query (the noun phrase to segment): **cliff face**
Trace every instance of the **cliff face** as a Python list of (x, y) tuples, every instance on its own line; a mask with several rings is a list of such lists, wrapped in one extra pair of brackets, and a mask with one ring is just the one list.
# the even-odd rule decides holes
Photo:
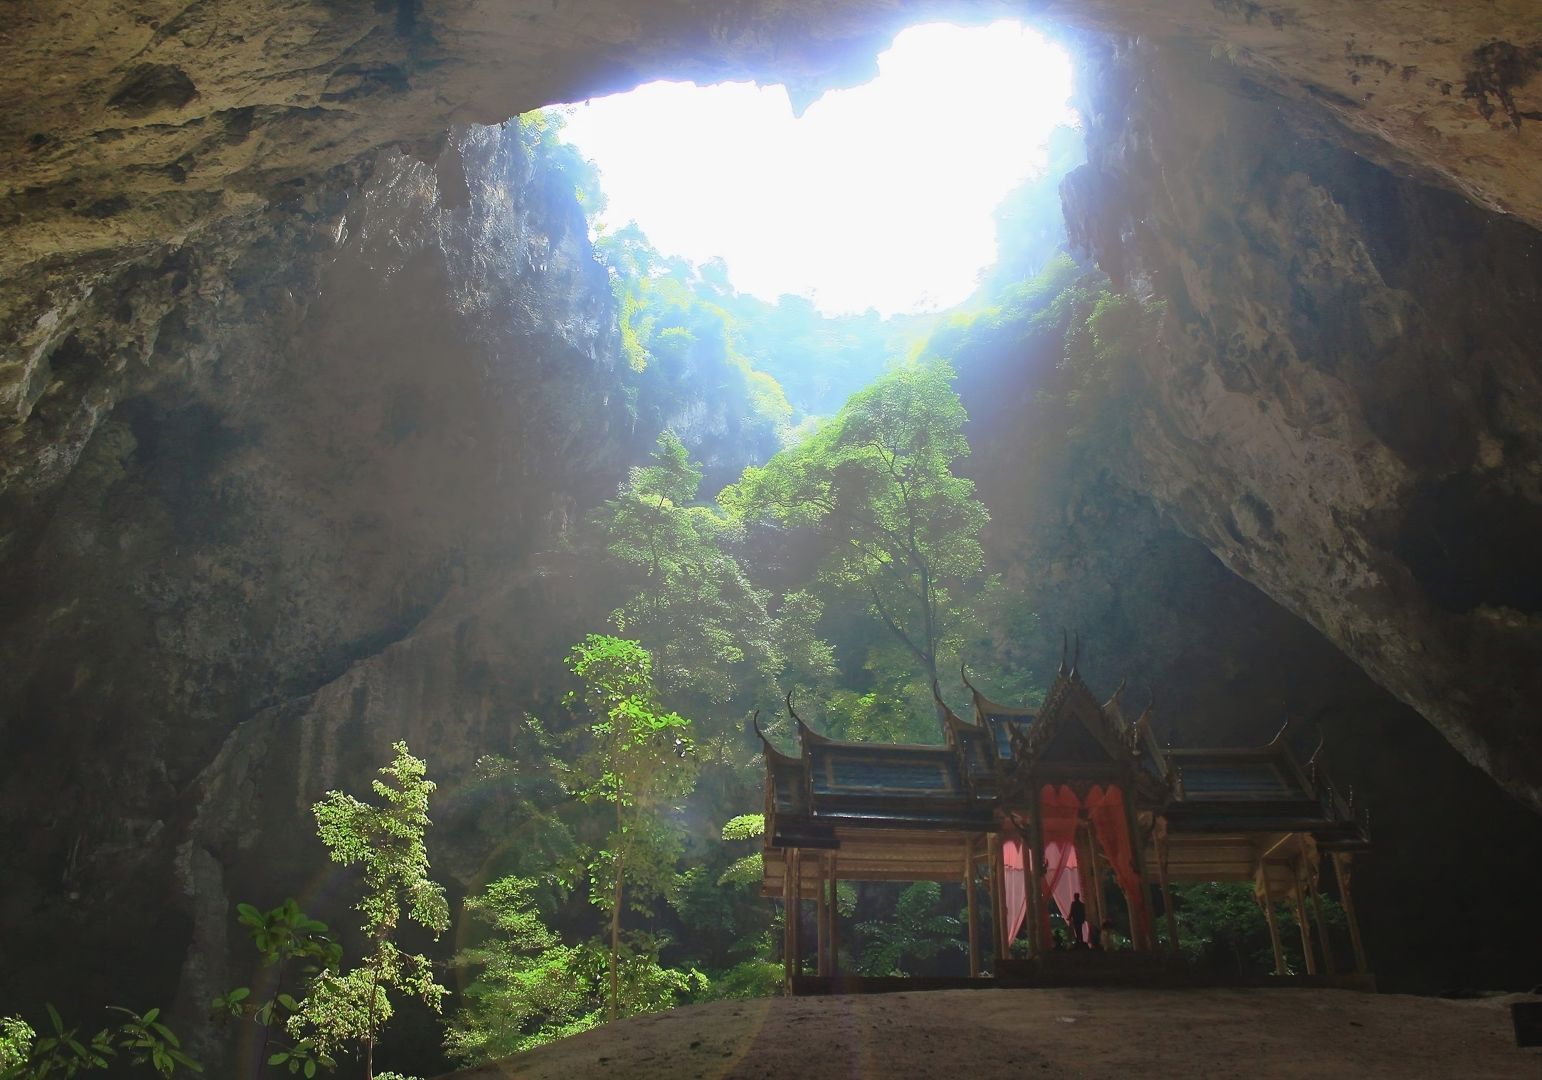
[[(1033, 7), (1033, 16), (1095, 31), (1140, 34), (1141, 48), (1112, 54), (1088, 84), (1092, 164), (1070, 191), (1080, 233), (1114, 274), (1171, 303), (1168, 356), (1150, 368), (1158, 395), (1144, 426), (1143, 484), (1231, 567), (1309, 620), (1522, 797), (1542, 807), (1528, 695), (1535, 694), (1537, 629), (1524, 552), (1539, 528), (1534, 423), (1538, 379), (1524, 348), (1536, 293), (1534, 232), (1475, 206), (1542, 224), (1541, 21), (1529, 0), (1455, 6), (1419, 0), (1392, 3), (1093, 0)], [(51, 498), (96, 434), (98, 474), (134, 432), (129, 411), (102, 428), (130, 384), (173, 376), (211, 347), (198, 319), (214, 315), (221, 283), (240, 279), (272, 311), (260, 332), (283, 340), (284, 308), (297, 318), (309, 256), (262, 260), (257, 248), (309, 250), (345, 192), (387, 144), (451, 166), (439, 179), (452, 203), (466, 198), (444, 143), (447, 126), (663, 77), (786, 79), (797, 97), (865, 75), (889, 33), (928, 14), (977, 20), (1024, 12), (1001, 0), (940, 3), (924, 12), (892, 0), (765, 0), (711, 8), (681, 0), (366, 5), (94, 2), (62, 14), (35, 0), (15, 10), (0, 42), (0, 87), (13, 105), (0, 120), (0, 323), (0, 491), (7, 499), (2, 548), (27, 547), (15, 507)], [(194, 410), (172, 420), (216, 437), (226, 428)], [(270, 379), (269, 350), (255, 350), (245, 377)], [(1458, 193), (1449, 197), (1394, 177), (1396, 173)], [(235, 383), (199, 390), (204, 403), (229, 392)]]
[(1063, 187), (1070, 228), (1119, 282), (1168, 304), (1160, 342), (1141, 357), (1143, 381), (1126, 478), (1237, 573), (1312, 624), (1383, 685), (1430, 719), (1464, 754), (1537, 809), (1542, 807), (1535, 701), (1542, 687), (1542, 588), (1531, 550), (1542, 529), (1539, 453), (1542, 371), (1533, 348), (1542, 293), (1542, 235), (1521, 222), (1493, 217), (1447, 193), (1397, 178), (1324, 139), (1322, 114), (1261, 93), (1246, 78), (1174, 50), (1121, 46), (1100, 54), (1086, 70), (1089, 160)]
[[(556, 548), (579, 504), (599, 498), (618, 476), (632, 431), (619, 388), (611, 295), (572, 193), (510, 128), (456, 132), (435, 167), (389, 153), (372, 162), (357, 190), (266, 213), (219, 245), (174, 258), (141, 290), (118, 296), (125, 334), (164, 296), (152, 361), (131, 363), (102, 394), (102, 413), (66, 480), (8, 508), (4, 590), (9, 608), (0, 636), (5, 712), (3, 817), (8, 975), (31, 982), (26, 998), (98, 999), (155, 986), (166, 1001), (184, 948), (196, 942), (194, 968), (221, 964), (231, 902), (287, 885), (297, 894), (324, 855), (314, 847), (307, 806), (329, 786), (358, 785), (401, 736), (453, 774), (466, 775), (479, 753), (508, 749), (512, 689), (539, 699), (541, 677), (576, 634), (569, 622), (586, 598)], [(93, 976), (48, 972), (47, 957), (94, 950), (134, 952), (134, 964), (107, 964)], [(149, 940), (128, 944), (110, 912), (148, 910), (159, 920)], [(186, 1016), (198, 1016), (223, 972), (189, 971)]]

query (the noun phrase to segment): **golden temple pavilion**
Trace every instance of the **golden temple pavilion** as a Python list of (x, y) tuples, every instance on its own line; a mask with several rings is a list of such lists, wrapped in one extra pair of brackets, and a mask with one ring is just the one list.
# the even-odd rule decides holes
[[(1266, 917), (1278, 975), (1286, 970), (1276, 903), (1293, 913), (1309, 976), (1339, 977), (1323, 916), (1320, 873), (1331, 863), (1347, 921), (1355, 976), (1339, 983), (1367, 985), (1365, 957), (1350, 889), (1352, 859), (1369, 847), (1368, 819), (1339, 794), (1317, 763), (1322, 748), (1302, 763), (1287, 744), (1285, 729), (1263, 747), (1180, 749), (1159, 746), (1151, 730), (1151, 706), (1130, 722), (1120, 705), (1121, 690), (1100, 704), (1065, 657), (1039, 708), (1008, 706), (987, 699), (963, 676), (973, 698), (973, 718), (958, 717), (933, 689), (946, 737), (942, 746), (838, 742), (813, 731), (786, 703), (798, 733), (799, 753), (786, 755), (762, 735), (766, 772), (763, 894), (793, 904), (784, 932), (786, 974), (792, 990), (825, 988), (840, 977), (837, 881), (957, 882), (964, 886), (970, 977), (983, 975), (981, 908), (986, 906), (994, 975), (1012, 973), (1011, 942), (1024, 935), (1030, 963), (1051, 953), (1050, 904), (1074, 927), (1076, 949), (1097, 950), (1099, 932), (1119, 916), (1118, 940), (1135, 953), (1160, 954), (1152, 911), (1160, 904), (1167, 945), (1176, 953), (1178, 935), (1170, 885), (1181, 882), (1250, 882)], [(806, 960), (814, 960), (814, 976), (804, 976)], [(1123, 905), (1109, 906), (1115, 889)]]

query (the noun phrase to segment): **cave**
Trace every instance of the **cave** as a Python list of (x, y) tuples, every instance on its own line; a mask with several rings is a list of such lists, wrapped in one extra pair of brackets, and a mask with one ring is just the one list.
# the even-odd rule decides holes
[[(364, 790), (397, 739), (426, 750), (441, 789), (433, 868), (458, 904), (521, 830), (517, 800), (480, 779), (479, 760), (535, 746), (520, 718), (559, 715), (572, 684), (563, 655), (615, 609), (622, 576), (571, 541), (671, 426), (720, 487), (779, 446), (685, 381), (664, 390), (629, 376), (615, 296), (569, 177), (524, 133), (519, 115), (661, 79), (783, 83), (796, 109), (872, 77), (876, 56), (906, 25), (1028, 17), (1073, 52), (1085, 158), (1056, 185), (1067, 250), (1142, 313), (1145, 343), (1116, 374), (1090, 387), (1100, 419), (1077, 426), (1044, 406), (1068, 391), (1061, 332), (1001, 315), (1003, 331), (947, 338), (973, 452), (963, 469), (992, 511), (980, 538), (987, 563), (1032, 611), (1011, 635), (971, 644), (1005, 672), (1052, 669), (1071, 627), (1100, 679), (1149, 689), (1160, 736), (1176, 744), (1263, 742), (1290, 718), (1374, 812), (1377, 853), (1359, 873), (1368, 947), (1384, 989), (1424, 994), (1528, 989), (1542, 981), (1534, 899), (1542, 892), (1542, 578), (1530, 545), (1541, 539), (1542, 14), (1522, 0), (1478, 6), (1103, 0), (1077, 4), (757, 0), (747, 3), (479, 0), (467, 4), (109, 5), (92, 1), (63, 13), (25, 6), (0, 42), (6, 192), (0, 195), (0, 900), (0, 1016), (156, 1002), (205, 1063), (247, 1058), (207, 1022), (208, 1000), (255, 977), (233, 905), (298, 897), (331, 923), (349, 919), (351, 878), (326, 867), (309, 809), (328, 789)], [(779, 593), (807, 576), (817, 552), (796, 531), (750, 536), (746, 555)], [(403, 1010), (401, 1069), (445, 1069), (432, 1016)]]

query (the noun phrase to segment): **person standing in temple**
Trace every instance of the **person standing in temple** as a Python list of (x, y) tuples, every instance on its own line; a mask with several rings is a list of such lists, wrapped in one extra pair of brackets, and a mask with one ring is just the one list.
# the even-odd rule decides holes
[(1070, 906), (1069, 920), (1073, 933), (1073, 947), (1082, 947), (1085, 941), (1084, 928), (1086, 920), (1085, 907), (1079, 892), (1075, 892)]

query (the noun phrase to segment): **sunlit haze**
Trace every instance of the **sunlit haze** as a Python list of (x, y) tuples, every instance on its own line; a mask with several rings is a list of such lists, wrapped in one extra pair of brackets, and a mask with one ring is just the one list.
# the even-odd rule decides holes
[(691, 84), (658, 83), (568, 109), (565, 136), (598, 166), (608, 204), (599, 221), (610, 230), (635, 220), (657, 249), (698, 263), (722, 256), (735, 288), (772, 300), (784, 292), (808, 296), (828, 315), (876, 308), (881, 314), (939, 309), (963, 301), (996, 254), (992, 211), (1014, 186), (1044, 167), (1047, 135), (1056, 124), (1075, 122), (1067, 104), (1071, 78), (1067, 55), (1033, 30), (1003, 21), (987, 27), (924, 26), (906, 30), (878, 60), (880, 75), (865, 86), (827, 93), (796, 120), (785, 89), (741, 83), (699, 88)]

